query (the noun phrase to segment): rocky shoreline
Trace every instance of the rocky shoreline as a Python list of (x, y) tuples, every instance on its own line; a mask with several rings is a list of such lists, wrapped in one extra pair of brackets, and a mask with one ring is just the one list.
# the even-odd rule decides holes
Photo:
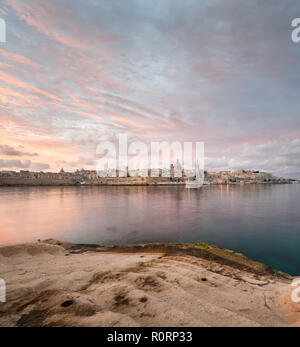
[(50, 239), (46, 241), (14, 246), (0, 247), (0, 275), (7, 283), (7, 303), (0, 303), (0, 326), (281, 326), (300, 325), (300, 305), (291, 301), (291, 284), (293, 277), (273, 269), (266, 265), (253, 261), (238, 253), (201, 242), (193, 244), (175, 243), (150, 243), (146, 244), (109, 246), (74, 244)]
[(185, 243), (159, 242), (155, 243), (135, 244), (110, 245), (84, 244), (75, 244), (66, 242), (62, 242), (52, 239), (48, 239), (42, 242), (49, 244), (57, 245), (62, 247), (71, 254), (81, 254), (89, 251), (98, 252), (125, 253), (155, 253), (164, 254), (165, 256), (172, 255), (187, 255), (207, 260), (223, 265), (229, 266), (236, 269), (243, 270), (258, 276), (268, 276), (291, 280), (292, 276), (282, 272), (273, 269), (269, 266), (259, 262), (254, 261), (239, 253), (202, 242), (197, 242), (193, 244)]

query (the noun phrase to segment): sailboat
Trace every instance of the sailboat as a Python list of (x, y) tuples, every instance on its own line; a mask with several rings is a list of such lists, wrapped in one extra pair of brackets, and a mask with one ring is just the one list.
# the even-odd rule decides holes
[(202, 169), (200, 172), (199, 166), (197, 161), (195, 168), (196, 177), (195, 179), (191, 181), (187, 181), (185, 187), (188, 188), (201, 188), (203, 186), (204, 182), (204, 174)]

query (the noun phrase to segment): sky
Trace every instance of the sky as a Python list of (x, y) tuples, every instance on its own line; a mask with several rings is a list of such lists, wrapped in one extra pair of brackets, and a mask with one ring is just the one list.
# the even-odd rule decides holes
[(0, 0), (0, 17), (6, 21), (6, 43), (0, 43), (0, 170), (58, 171), (62, 167), (67, 171), (96, 168), (96, 148), (99, 141), (114, 140), (119, 133), (127, 134), (131, 141), (138, 139), (142, 141), (203, 141), (205, 145), (205, 166), (206, 170), (251, 169), (268, 171), (280, 176), (300, 178), (300, 44), (292, 41), (292, 20), (300, 16), (300, 0), (255, 0), (244, 2), (237, 0), (38, 0)]

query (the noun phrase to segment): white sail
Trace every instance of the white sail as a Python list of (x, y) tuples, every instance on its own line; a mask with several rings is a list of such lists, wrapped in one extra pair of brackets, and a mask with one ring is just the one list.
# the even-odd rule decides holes
[(199, 188), (203, 186), (204, 180), (204, 174), (203, 170), (201, 170), (200, 171), (198, 161), (195, 166), (195, 176), (196, 176), (194, 180), (186, 182), (186, 187), (189, 188)]

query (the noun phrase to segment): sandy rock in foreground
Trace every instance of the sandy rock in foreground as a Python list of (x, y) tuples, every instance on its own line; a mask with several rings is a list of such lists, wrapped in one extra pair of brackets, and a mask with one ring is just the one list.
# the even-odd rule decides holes
[(0, 248), (0, 277), (7, 282), (7, 303), (0, 303), (0, 326), (280, 326), (297, 325), (300, 319), (299, 304), (291, 303), (290, 294), (292, 288), (289, 280), (259, 275), (237, 268), (187, 254), (169, 254), (154, 252), (114, 252), (109, 250), (105, 252), (89, 250), (82, 253), (74, 254), (62, 246), (53, 244), (37, 243)]

